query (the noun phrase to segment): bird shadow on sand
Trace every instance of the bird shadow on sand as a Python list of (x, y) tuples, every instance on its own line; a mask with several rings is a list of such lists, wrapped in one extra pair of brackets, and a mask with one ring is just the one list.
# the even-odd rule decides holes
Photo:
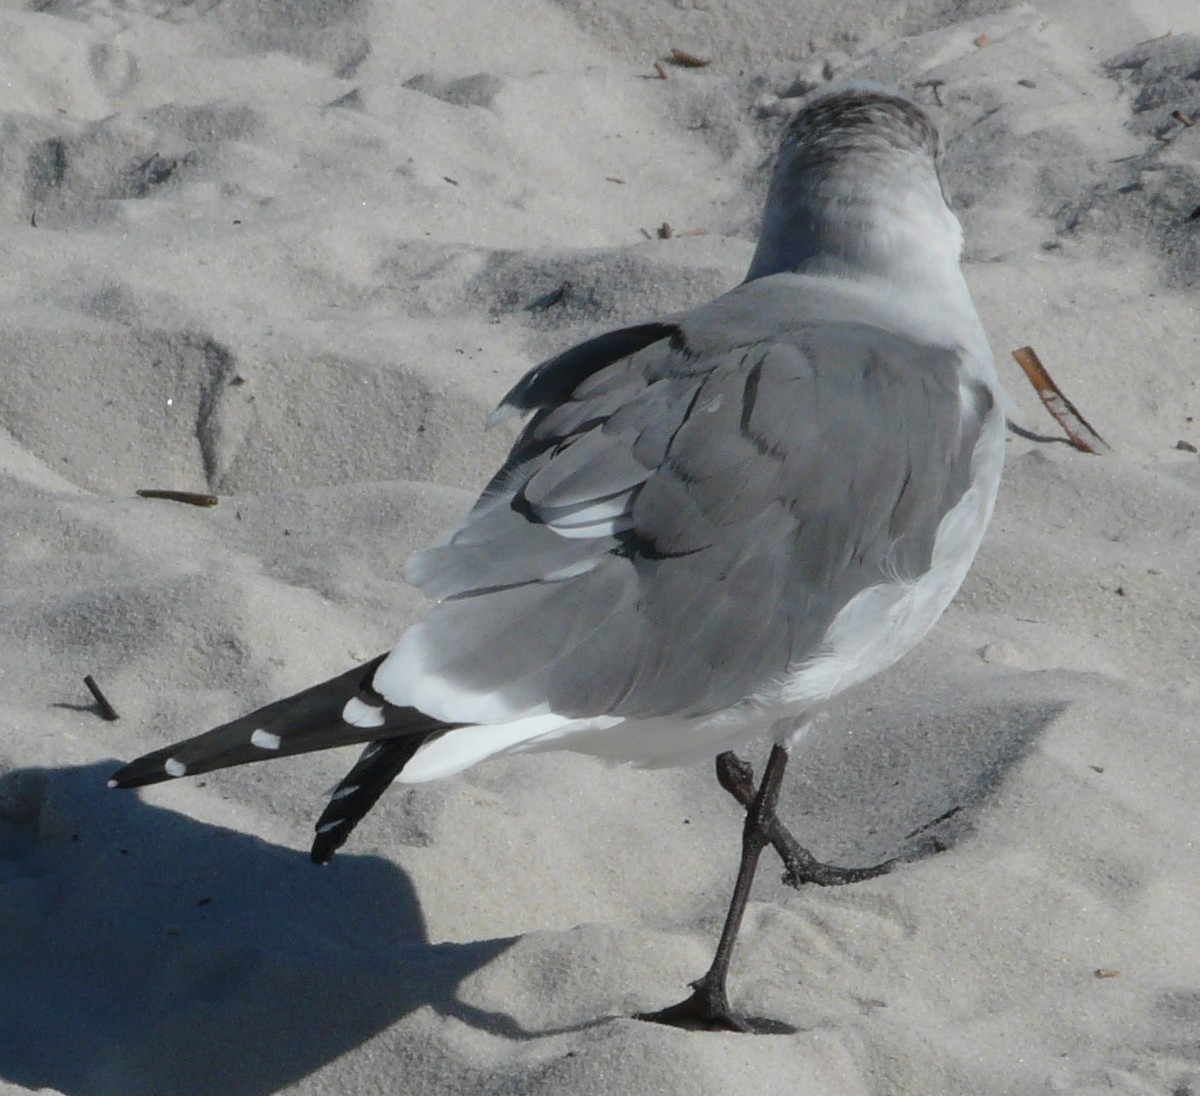
[[(515, 1017), (471, 1006), (459, 999), (459, 985), (515, 945), (517, 937), (436, 946), (429, 942), (417, 896), (405, 872), (381, 857), (342, 853), (327, 870), (314, 869), (305, 853), (155, 806), (105, 787), (113, 765), (15, 770), (0, 776), (0, 1081), (77, 1096), (186, 1096), (272, 1093), (304, 1078), (422, 1008), (508, 1038), (535, 1038), (552, 1032), (526, 1030)], [(901, 707), (877, 707), (869, 693), (828, 735), (816, 734), (787, 792), (784, 816), (807, 844), (856, 864), (891, 856), (917, 860), (968, 836), (989, 793), (1021, 762), (1065, 707), (1070, 691), (1051, 681), (1021, 697), (1011, 679), (980, 703), (949, 705), (938, 695)]]
[(269, 1094), (311, 1073), (423, 1006), (502, 1035), (524, 1034), (512, 1018), (471, 1007), (456, 999), (459, 983), (512, 946), (512, 938), (432, 946), (427, 937), (418, 901), (407, 875), (377, 856), (342, 855), (329, 870), (315, 870), (305, 854), (155, 807), (105, 787), (111, 764), (73, 768), (15, 770), (0, 780), (0, 1080), (77, 1096), (189, 1096), (214, 1093)]

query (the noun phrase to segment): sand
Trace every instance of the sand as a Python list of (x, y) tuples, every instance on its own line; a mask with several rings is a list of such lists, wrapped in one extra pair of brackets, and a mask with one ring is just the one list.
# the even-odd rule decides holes
[[(739, 2), (284, 3), (50, 2), (0, 8), (0, 940), (0, 1091), (163, 1096), (220, 1093), (590, 1093), (1036, 1096), (1045, 1093), (1185, 1094), (1200, 1090), (1200, 823), (1197, 659), (1200, 655), (1200, 324), (1200, 123), (1200, 84), (1200, 7), (1166, 0)], [(1113, 449), (1100, 457), (1013, 437), (995, 522), (962, 592), (928, 641), (894, 670), (832, 710), (794, 761), (782, 809), (819, 855), (846, 864), (909, 855), (892, 875), (847, 889), (791, 891), (763, 869), (732, 970), (735, 1000), (800, 1030), (771, 1038), (682, 1032), (626, 1018), (677, 999), (708, 963), (734, 872), (740, 821), (706, 766), (645, 773), (564, 754), (506, 761), (386, 798), (327, 870), (307, 863), (310, 826), (354, 751), (281, 761), (127, 794), (104, 787), (117, 761), (191, 734), (384, 650), (422, 608), (401, 567), (465, 508), (513, 437), (508, 426), (483, 434), (485, 413), (528, 365), (586, 335), (707, 300), (744, 276), (779, 128), (802, 92), (846, 75), (887, 81), (919, 99), (944, 130), (947, 177), (967, 234), (966, 272), (1024, 426), (1057, 432), (1008, 354), (1029, 343)], [(139, 487), (214, 492), (212, 509), (135, 497)], [(82, 684), (92, 673), (122, 716), (104, 722)], [(654, 67), (674, 46), (712, 61), (705, 68)]]

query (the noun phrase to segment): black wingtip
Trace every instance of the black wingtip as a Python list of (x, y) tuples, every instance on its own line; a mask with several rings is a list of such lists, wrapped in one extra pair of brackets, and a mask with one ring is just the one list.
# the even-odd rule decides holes
[(447, 726), (441, 725), (422, 733), (414, 734), (401, 738), (374, 741), (367, 746), (356, 763), (339, 784), (316, 824), (316, 833), (309, 856), (315, 864), (326, 864), (346, 842), (357, 825), (372, 808), (423, 743), (445, 732)]
[(325, 866), (330, 862), (336, 853), (345, 843), (353, 826), (347, 826), (348, 819), (341, 819), (334, 829), (329, 829), (324, 832), (318, 832), (310, 849), (310, 861), (319, 866)]
[(186, 767), (172, 757), (173, 749), (164, 749), (144, 756), (121, 767), (108, 780), (109, 788), (128, 789), (140, 787), (175, 779), (188, 774)]

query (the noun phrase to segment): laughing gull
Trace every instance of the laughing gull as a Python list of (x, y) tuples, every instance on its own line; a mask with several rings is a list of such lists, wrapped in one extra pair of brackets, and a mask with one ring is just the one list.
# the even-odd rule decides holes
[[(389, 785), (446, 778), (493, 756), (563, 748), (650, 767), (717, 755), (720, 782), (747, 806), (742, 857), (731, 905), (712, 967), (683, 1003), (642, 1017), (667, 1023), (739, 1030), (757, 1026), (731, 1008), (725, 988), (729, 961), (760, 853), (770, 843), (787, 859), (794, 881), (847, 882), (888, 868), (840, 869), (818, 863), (796, 844), (774, 813), (789, 750), (828, 701), (895, 663), (929, 631), (962, 583), (991, 516), (1003, 464), (1006, 397), (960, 268), (961, 229), (944, 196), (936, 127), (913, 102), (874, 86), (853, 83), (818, 95), (788, 123), (768, 196), (760, 238), (745, 283), (700, 308), (596, 336), (535, 367), (507, 395), (492, 417), (529, 416), (507, 459), (450, 539), (411, 558), (406, 576), (435, 602), (388, 653), (335, 678), (121, 768), (110, 783), (129, 788), (228, 766), (356, 743), (369, 743), (318, 821), (311, 858), (325, 863)], [(773, 744), (760, 786), (731, 750), (761, 737)]]

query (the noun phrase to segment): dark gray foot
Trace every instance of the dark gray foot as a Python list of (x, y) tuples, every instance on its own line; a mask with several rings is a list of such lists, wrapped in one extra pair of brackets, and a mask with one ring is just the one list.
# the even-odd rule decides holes
[[(761, 822), (768, 841), (780, 856), (785, 868), (782, 879), (785, 884), (797, 888), (807, 884), (823, 886), (838, 886), (864, 881), (890, 872), (902, 859), (893, 858), (876, 865), (858, 868), (845, 868), (821, 862), (798, 842), (773, 813)], [(719, 783), (747, 810), (753, 805), (757, 791), (752, 766), (731, 752), (724, 752), (717, 757), (716, 768)]]
[(755, 1034), (795, 1034), (797, 1029), (782, 1022), (764, 1018), (744, 1016), (731, 1008), (723, 986), (711, 984), (711, 979), (706, 976), (693, 984), (693, 993), (682, 1002), (654, 1012), (635, 1014), (634, 1019), (667, 1025), (687, 1030), (720, 1031)]

